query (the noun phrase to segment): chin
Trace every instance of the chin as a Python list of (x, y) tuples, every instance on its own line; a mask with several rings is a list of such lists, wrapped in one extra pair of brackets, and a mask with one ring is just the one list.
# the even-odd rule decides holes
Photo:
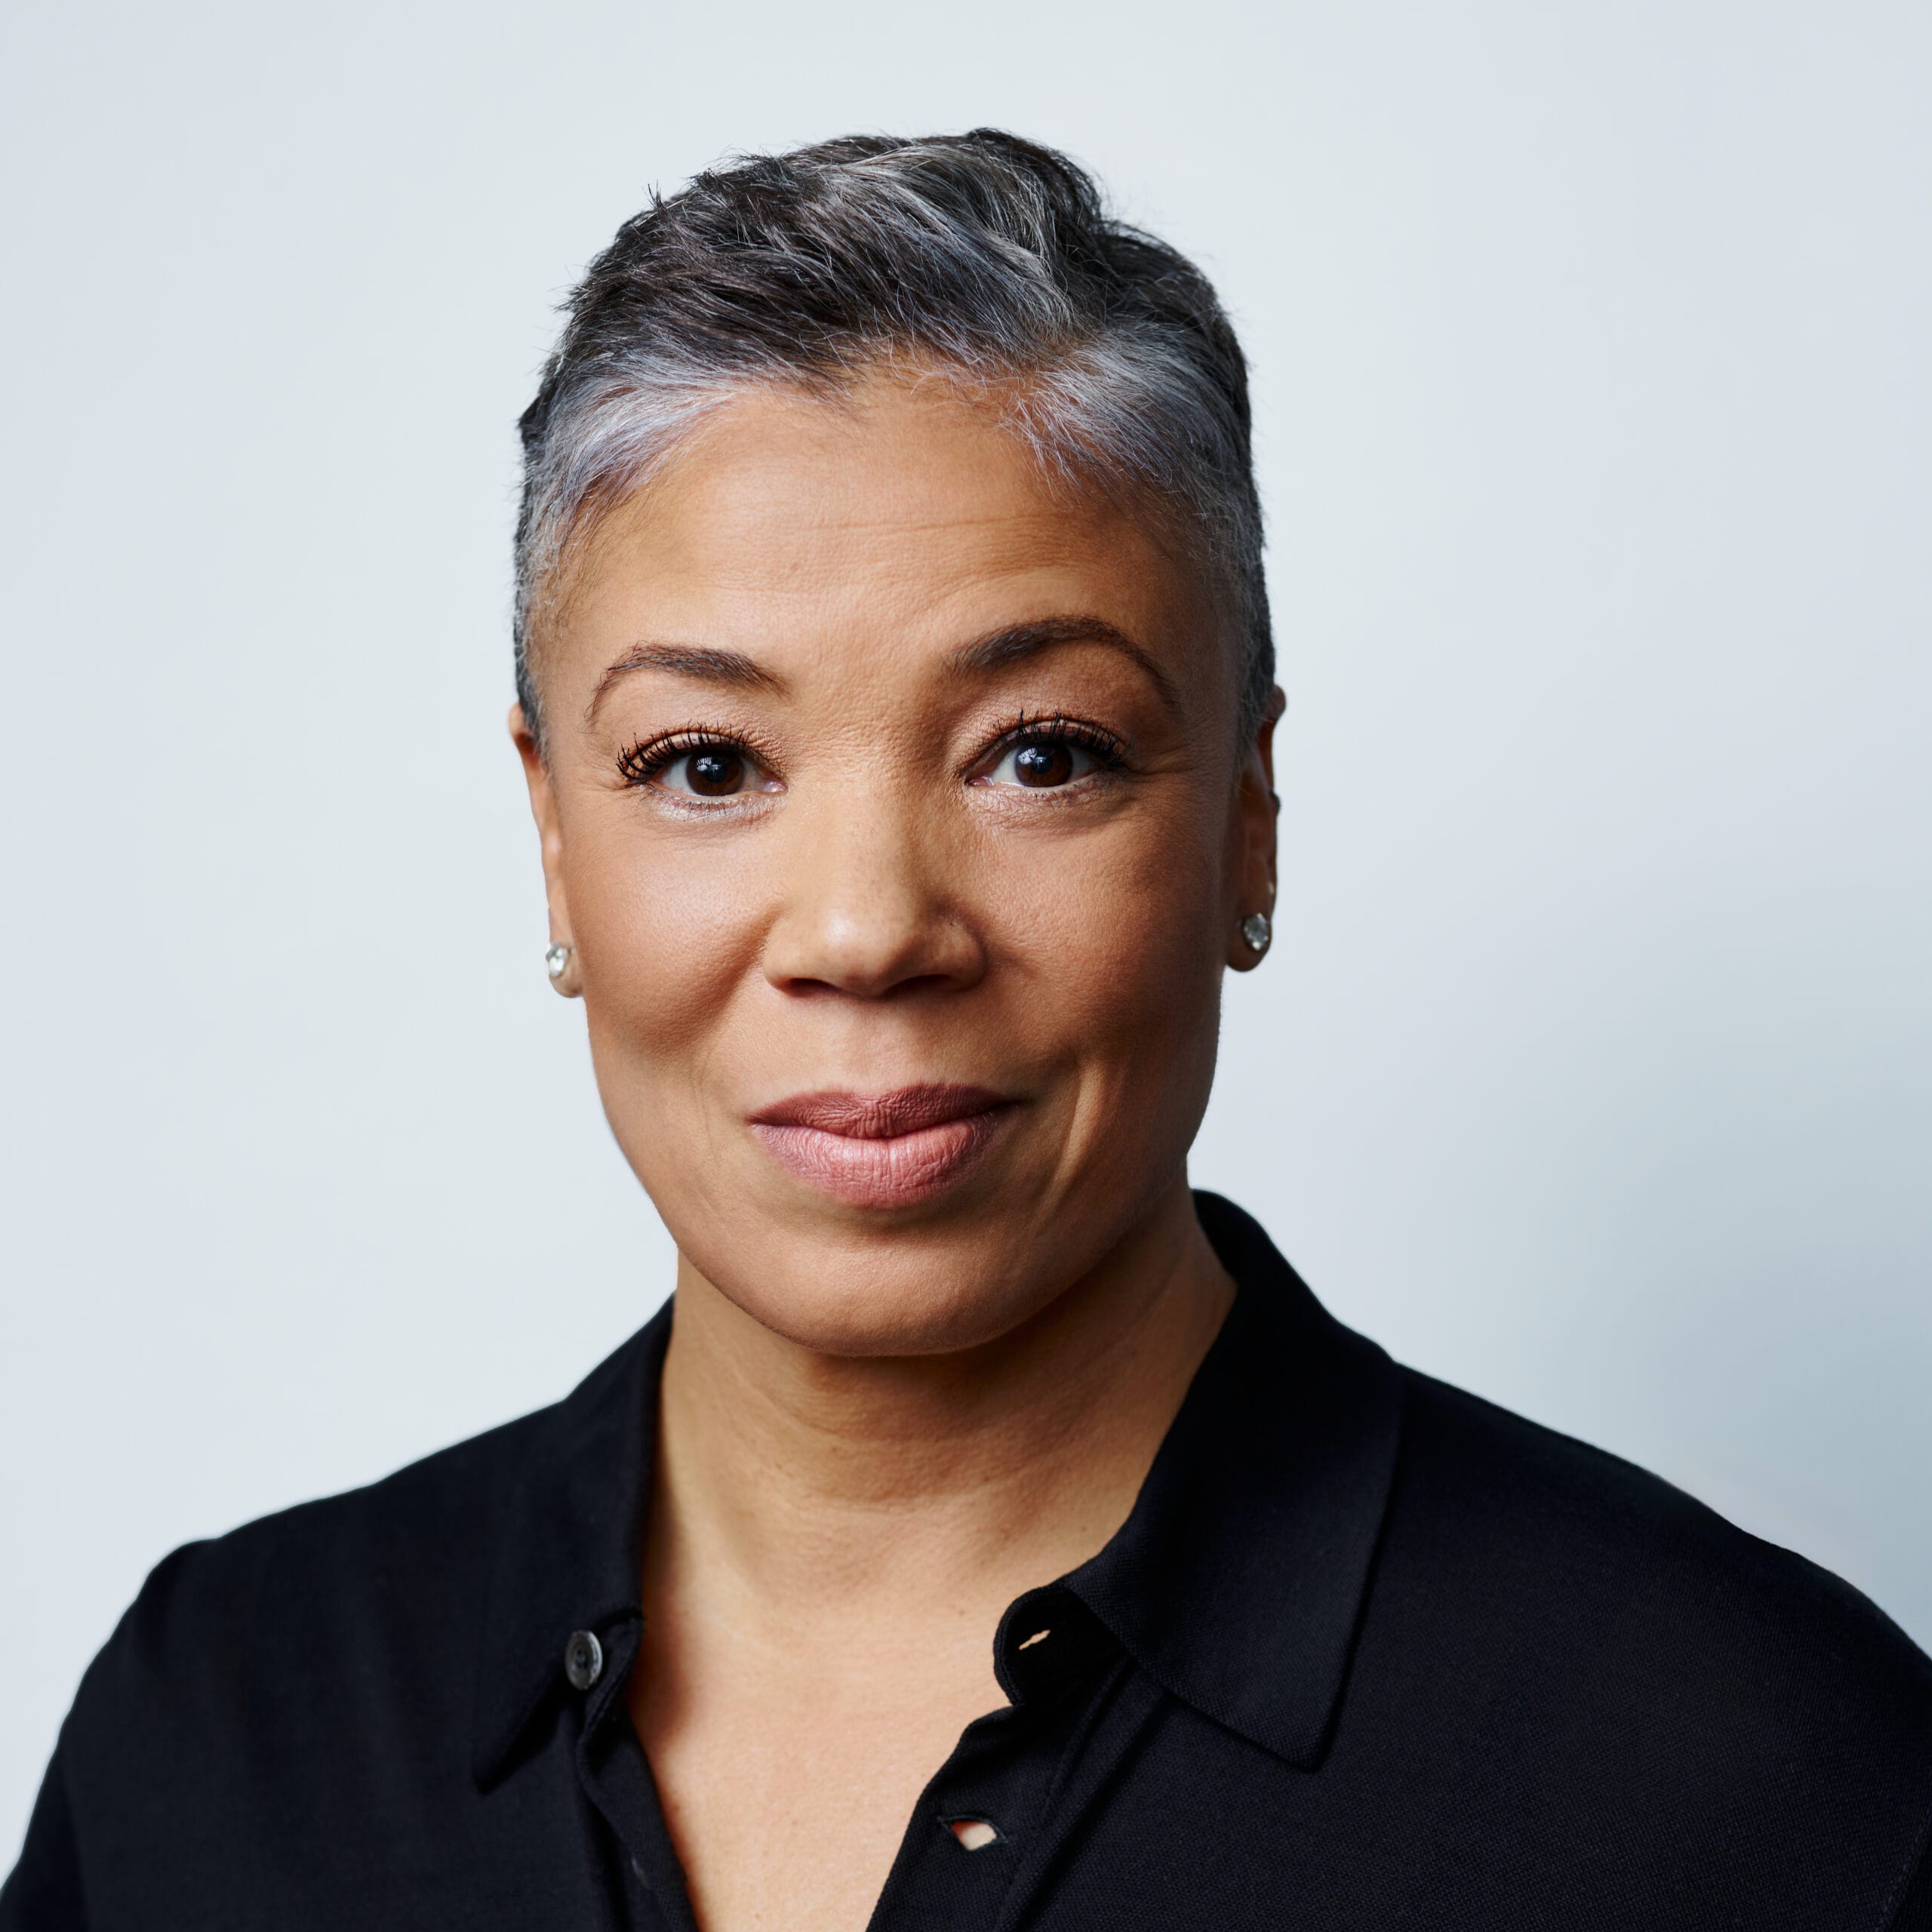
[(700, 1243), (701, 1253), (683, 1251), (708, 1281), (739, 1309), (796, 1346), (824, 1355), (851, 1358), (927, 1356), (962, 1352), (995, 1341), (1038, 1314), (1053, 1298), (1057, 1279), (1035, 1269), (1016, 1269), (1001, 1244), (986, 1243), (983, 1229), (970, 1241), (934, 1241), (912, 1232), (881, 1229), (837, 1241), (817, 1241), (773, 1232), (770, 1238)]

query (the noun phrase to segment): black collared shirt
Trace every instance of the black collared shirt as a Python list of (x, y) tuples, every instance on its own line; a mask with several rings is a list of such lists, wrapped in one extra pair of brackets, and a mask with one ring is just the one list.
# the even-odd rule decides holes
[[(1624, 1463), (1403, 1368), (1328, 1317), (1246, 1215), (1201, 1195), (1200, 1217), (1239, 1290), (1125, 1525), (1091, 1562), (1011, 1607), (995, 1641), (1005, 1706), (971, 1724), (920, 1800), (872, 1922), (875, 1932), (1399, 1932), (1399, 1928), (1897, 1932), (1932, 1927), (1932, 1663), (1856, 1591)], [(559, 1405), (433, 1457), (365, 1491), (297, 1509), (172, 1555), (158, 1567), (83, 1681), (0, 1909), (2, 1932), (692, 1932), (689, 1904), (623, 1694), (641, 1630), (639, 1540), (668, 1314), (659, 1316)], [(969, 1850), (951, 1827), (965, 1820), (998, 1835)]]

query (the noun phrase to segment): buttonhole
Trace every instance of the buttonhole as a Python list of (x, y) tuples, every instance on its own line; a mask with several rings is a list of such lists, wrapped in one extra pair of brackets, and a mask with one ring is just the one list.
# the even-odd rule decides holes
[(980, 1819), (961, 1818), (943, 1821), (960, 1844), (968, 1851), (974, 1851), (998, 1841), (1001, 1835), (990, 1822)]
[(1020, 1642), (1017, 1647), (1023, 1651), (1044, 1641), (1051, 1634), (1051, 1629), (1040, 1630)]

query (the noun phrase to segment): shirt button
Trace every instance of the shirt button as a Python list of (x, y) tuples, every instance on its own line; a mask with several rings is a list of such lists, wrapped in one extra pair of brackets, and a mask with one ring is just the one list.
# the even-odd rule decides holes
[(601, 1644), (595, 1634), (585, 1629), (574, 1632), (566, 1644), (564, 1657), (565, 1675), (572, 1687), (580, 1692), (589, 1690), (601, 1677), (604, 1660)]

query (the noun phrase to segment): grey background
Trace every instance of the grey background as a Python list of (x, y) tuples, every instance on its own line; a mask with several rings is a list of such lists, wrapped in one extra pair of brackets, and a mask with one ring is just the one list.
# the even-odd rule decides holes
[(534, 844), (502, 724), (513, 432), (563, 290), (623, 216), (724, 151), (848, 131), (1004, 124), (1069, 146), (1217, 276), (1252, 351), (1287, 685), (1281, 936), (1265, 969), (1232, 990), (1222, 1075), (1195, 1170), (1257, 1211), (1334, 1308), (1411, 1361), (1657, 1468), (1751, 1527), (1839, 1569), (1931, 1641), (1932, 817), (1927, 792), (1932, 453), (1932, 14), (1921, 4), (1512, 0), (785, 6), (112, 4), (14, 9), (5, 35), (6, 779), (0, 1161), (0, 1860), (13, 1842), (77, 1676), (152, 1563), (180, 1541), (350, 1484), (558, 1395), (659, 1302), (671, 1256), (598, 1116), (576, 1009), (546, 990)]

